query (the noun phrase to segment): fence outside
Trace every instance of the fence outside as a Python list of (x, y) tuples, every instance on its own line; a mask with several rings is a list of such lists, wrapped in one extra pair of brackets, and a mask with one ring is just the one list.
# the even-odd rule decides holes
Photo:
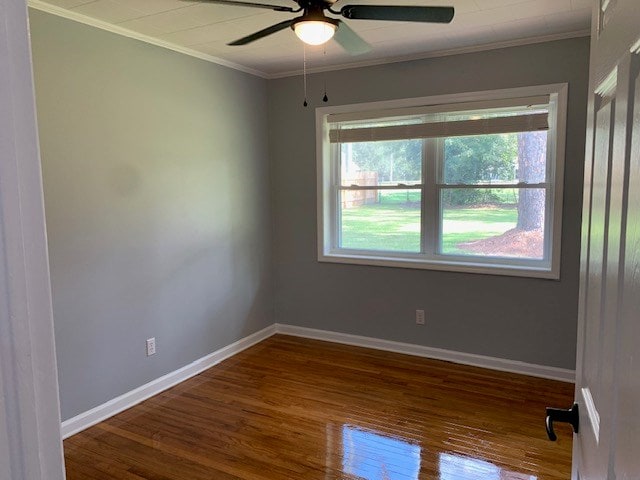
[[(374, 190), (343, 190), (342, 197), (342, 208), (345, 209), (361, 206), (367, 204), (378, 203), (378, 189)], [(352, 184), (360, 186), (374, 186), (378, 185), (378, 173), (369, 171), (357, 171), (350, 178), (343, 180), (348, 184)]]

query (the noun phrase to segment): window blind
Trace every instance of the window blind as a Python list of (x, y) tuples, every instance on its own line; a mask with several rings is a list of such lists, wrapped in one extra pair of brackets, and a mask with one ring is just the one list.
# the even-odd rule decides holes
[(535, 96), (520, 97), (482, 101), (473, 101), (448, 104), (428, 105), (416, 105), (408, 107), (377, 109), (371, 109), (356, 111), (347, 111), (328, 114), (326, 118), (328, 124), (341, 124), (349, 122), (361, 122), (365, 120), (377, 121), (381, 119), (402, 118), (448, 113), (475, 112), (489, 113), (494, 112), (521, 112), (533, 109), (541, 109), (546, 110), (550, 103), (550, 95), (539, 95)]
[(340, 124), (331, 124), (329, 132), (330, 143), (345, 143), (368, 142), (443, 137), (479, 135), (549, 130), (548, 112), (542, 113), (538, 112), (534, 113), (509, 116), (463, 120), (456, 120), (421, 123), (417, 124), (347, 128), (340, 128)]

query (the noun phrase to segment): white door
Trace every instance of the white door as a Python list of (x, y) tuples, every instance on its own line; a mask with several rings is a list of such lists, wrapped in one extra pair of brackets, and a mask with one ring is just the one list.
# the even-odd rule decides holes
[(597, 0), (593, 18), (583, 214), (576, 395), (580, 413), (580, 429), (574, 440), (573, 480), (640, 479), (640, 148), (640, 0)]

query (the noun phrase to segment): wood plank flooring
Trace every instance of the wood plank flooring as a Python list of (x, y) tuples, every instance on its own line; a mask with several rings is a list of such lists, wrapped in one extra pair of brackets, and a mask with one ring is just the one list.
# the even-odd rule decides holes
[(571, 429), (557, 425), (558, 442), (547, 441), (544, 426), (544, 406), (571, 406), (574, 392), (571, 384), (361, 348), (277, 335), (247, 350), (197, 376), (64, 441), (68, 480), (122, 479), (131, 480), (323, 479), (409, 480), (416, 479), (462, 480), (565, 480), (571, 477)]

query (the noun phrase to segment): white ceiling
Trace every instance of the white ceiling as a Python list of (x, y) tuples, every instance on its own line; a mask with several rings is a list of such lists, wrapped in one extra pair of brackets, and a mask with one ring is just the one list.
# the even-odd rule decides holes
[[(374, 47), (371, 52), (361, 56), (351, 56), (331, 41), (324, 47), (307, 47), (308, 68), (315, 70), (351, 65), (381, 63), (401, 59), (426, 57), (450, 51), (474, 49), (478, 47), (584, 35), (589, 31), (592, 0), (340, 0), (334, 9), (346, 4), (453, 5), (456, 12), (453, 22), (447, 25), (359, 20), (346, 20), (349, 25)], [(302, 70), (303, 46), (292, 31), (287, 29), (246, 46), (226, 46), (229, 42), (281, 21), (300, 15), (246, 7), (192, 2), (181, 0), (45, 0), (33, 0), (30, 5), (108, 29), (113, 25), (115, 30), (139, 38), (149, 37), (158, 43), (213, 60), (220, 59), (225, 64), (235, 65), (266, 77), (281, 76)], [(258, 2), (297, 7), (293, 0), (256, 0)]]

